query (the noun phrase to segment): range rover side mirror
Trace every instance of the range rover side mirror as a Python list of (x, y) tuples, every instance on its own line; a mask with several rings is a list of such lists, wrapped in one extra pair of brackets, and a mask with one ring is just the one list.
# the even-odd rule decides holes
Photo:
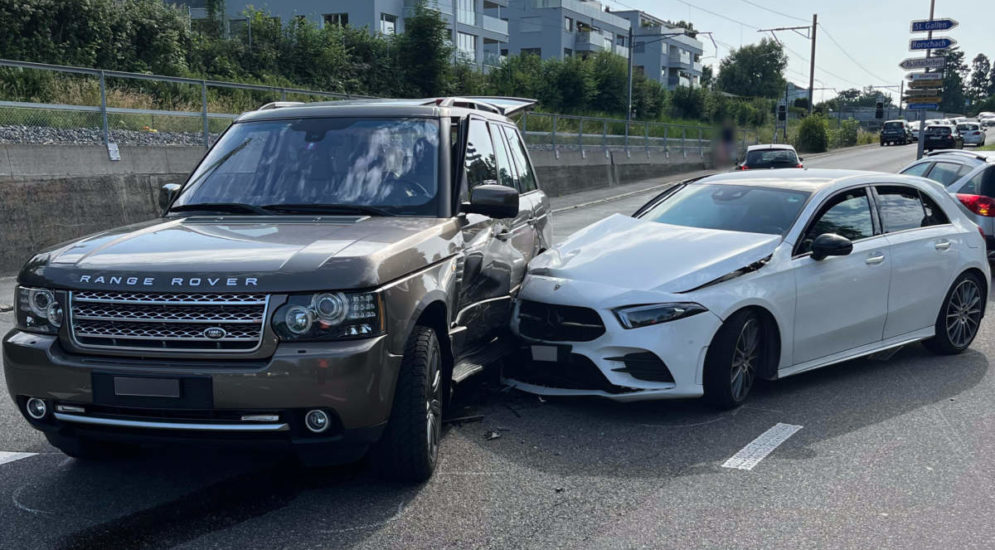
[(472, 189), (470, 195), (470, 202), (462, 204), (461, 211), (468, 213), (475, 213), (485, 215), (496, 219), (513, 218), (519, 214), (519, 195), (517, 189), (497, 184), (490, 180)]
[(829, 256), (842, 256), (849, 255), (853, 249), (852, 240), (834, 233), (826, 233), (816, 237), (812, 244), (812, 249), (811, 256), (813, 260), (820, 261)]
[(158, 205), (161, 213), (165, 214), (166, 210), (179, 193), (181, 186), (175, 183), (167, 183), (162, 185), (159, 191), (158, 198)]

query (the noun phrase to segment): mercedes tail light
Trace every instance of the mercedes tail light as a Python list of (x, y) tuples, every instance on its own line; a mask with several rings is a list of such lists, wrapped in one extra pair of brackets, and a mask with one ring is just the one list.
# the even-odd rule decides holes
[(972, 212), (979, 215), (987, 217), (995, 217), (995, 201), (990, 197), (980, 195), (964, 194), (957, 194), (956, 196), (961, 203)]

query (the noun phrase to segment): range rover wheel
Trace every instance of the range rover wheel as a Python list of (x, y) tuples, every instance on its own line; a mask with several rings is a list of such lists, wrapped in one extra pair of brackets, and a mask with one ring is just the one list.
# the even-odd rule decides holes
[(949, 291), (939, 312), (935, 327), (935, 336), (922, 342), (926, 348), (935, 353), (945, 355), (959, 354), (967, 349), (976, 337), (984, 309), (986, 297), (984, 293), (984, 285), (974, 273), (964, 273), (956, 280)]
[(416, 326), (407, 343), (396, 387), (391, 416), (382, 438), (374, 450), (374, 462), (381, 476), (402, 481), (421, 482), (429, 479), (436, 465), (442, 424), (442, 398), (443, 380), (442, 355), (438, 338), (434, 330), (423, 326)]
[(707, 351), (704, 368), (704, 386), (705, 398), (714, 406), (721, 409), (729, 409), (739, 406), (746, 400), (762, 366), (767, 348), (765, 326), (760, 316), (755, 311), (745, 310), (736, 313), (727, 320), (717, 332)]

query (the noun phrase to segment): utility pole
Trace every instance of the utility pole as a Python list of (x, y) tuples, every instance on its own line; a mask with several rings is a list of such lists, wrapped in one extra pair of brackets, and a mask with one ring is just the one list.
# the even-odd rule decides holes
[(902, 99), (904, 95), (904, 79), (900, 83), (900, 92), (898, 98), (899, 114), (899, 118), (903, 118), (903, 106), (902, 108), (903, 101)]
[(628, 36), (628, 74), (627, 78), (628, 82), (628, 92), (625, 137), (625, 147), (627, 148), (629, 144), (629, 138), (632, 110), (633, 65), (633, 55), (634, 51), (633, 44), (633, 32), (630, 24)]
[(811, 30), (811, 44), (810, 67), (809, 90), (809, 98), (808, 110), (810, 116), (813, 113), (814, 87), (814, 70), (815, 66), (816, 44), (817, 22), (817, 14), (813, 14), (813, 20)]
[[(919, 118), (919, 136), (917, 144), (917, 160), (922, 158), (924, 151), (925, 123), (926, 117), (926, 109), (920, 109)], [(934, 20), (935, 0), (930, 0), (930, 12), (929, 19)], [(926, 49), (926, 58), (931, 57), (931, 50)], [(928, 39), (932, 40), (932, 31), (928, 31)], [(930, 72), (929, 68), (924, 72)]]

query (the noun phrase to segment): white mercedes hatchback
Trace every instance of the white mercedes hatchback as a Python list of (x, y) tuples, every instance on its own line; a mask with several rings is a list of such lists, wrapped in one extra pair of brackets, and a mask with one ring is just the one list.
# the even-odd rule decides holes
[(989, 293), (990, 271), (983, 235), (940, 184), (921, 178), (881, 173), (834, 170), (783, 170), (716, 175), (675, 185), (646, 204), (633, 216), (614, 215), (583, 229), (533, 260), (516, 304), (512, 328), (523, 340), (531, 361), (516, 361), (505, 369), (506, 382), (523, 390), (546, 395), (595, 395), (622, 401), (704, 396), (719, 407), (735, 407), (746, 399), (756, 378), (776, 379), (920, 341), (937, 354), (956, 354), (968, 348), (978, 331)]

